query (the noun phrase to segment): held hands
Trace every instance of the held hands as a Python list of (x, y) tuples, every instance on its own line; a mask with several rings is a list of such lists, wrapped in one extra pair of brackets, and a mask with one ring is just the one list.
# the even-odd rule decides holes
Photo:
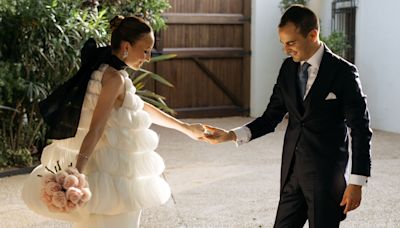
[(341, 206), (345, 206), (345, 208), (343, 212), (345, 214), (347, 214), (347, 212), (351, 211), (359, 207), (360, 205), (362, 192), (361, 190), (362, 186), (358, 185), (349, 184), (346, 188), (341, 202), (340, 205)]
[(184, 126), (184, 133), (194, 140), (198, 140), (210, 143), (211, 144), (216, 144), (229, 141), (235, 141), (236, 137), (235, 133), (231, 131), (227, 131), (223, 129), (201, 124), (196, 123), (192, 124), (185, 123)]
[(205, 138), (204, 141), (205, 141), (212, 144), (216, 144), (229, 141), (236, 141), (236, 134), (232, 131), (227, 131), (223, 129), (205, 125), (205, 130), (204, 134)]
[(204, 140), (205, 134), (204, 136), (205, 129), (203, 125), (198, 123), (188, 124), (189, 123), (184, 123), (184, 129), (183, 133), (184, 133), (191, 138), (195, 140), (199, 140), (204, 141)]

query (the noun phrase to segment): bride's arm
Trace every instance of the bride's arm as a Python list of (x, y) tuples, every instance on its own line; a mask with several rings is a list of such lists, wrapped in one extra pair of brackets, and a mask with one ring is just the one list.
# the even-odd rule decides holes
[(204, 136), (204, 130), (203, 125), (199, 124), (191, 124), (183, 122), (163, 112), (157, 108), (150, 104), (146, 102), (144, 102), (144, 110), (149, 114), (151, 118), (153, 123), (161, 126), (179, 131), (185, 134), (194, 139), (199, 140), (203, 138)]
[[(102, 88), (94, 111), (89, 130), (84, 139), (81, 146), (80, 151), (77, 157), (77, 162), (76, 167), (80, 173), (83, 171), (89, 158), (91, 155), (97, 143), (102, 135), (107, 121), (110, 115), (116, 101), (119, 95), (123, 91), (124, 79), (119, 73), (115, 72), (110, 72), (110, 74), (106, 81), (102, 82)], [(105, 72), (102, 78), (105, 78), (106, 74)]]

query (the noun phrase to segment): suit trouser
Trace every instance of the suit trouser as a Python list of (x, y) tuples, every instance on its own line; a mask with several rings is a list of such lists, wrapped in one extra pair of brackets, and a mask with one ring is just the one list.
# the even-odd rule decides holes
[(339, 227), (339, 223), (346, 217), (343, 213), (344, 207), (340, 207), (340, 199), (329, 194), (330, 188), (322, 183), (317, 181), (312, 172), (306, 173), (301, 165), (297, 164), (300, 162), (293, 162), (290, 175), (288, 180), (281, 191), (280, 199), (274, 228), (302, 228), (308, 218), (310, 228), (335, 228)]

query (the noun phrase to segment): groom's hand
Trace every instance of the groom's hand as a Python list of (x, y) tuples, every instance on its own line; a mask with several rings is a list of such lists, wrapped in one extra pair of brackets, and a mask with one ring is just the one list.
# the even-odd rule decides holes
[(223, 129), (205, 125), (205, 135), (206, 141), (212, 144), (216, 144), (229, 141), (236, 141), (236, 134), (232, 131), (227, 131)]
[(361, 200), (362, 191), (361, 190), (362, 186), (358, 185), (349, 184), (346, 188), (341, 202), (340, 205), (341, 206), (345, 206), (345, 208), (343, 212), (345, 214), (348, 212), (357, 208), (360, 206)]

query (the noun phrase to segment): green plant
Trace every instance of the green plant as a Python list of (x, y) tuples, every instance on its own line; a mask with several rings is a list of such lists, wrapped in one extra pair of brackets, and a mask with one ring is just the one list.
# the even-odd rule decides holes
[[(173, 109), (169, 108), (165, 101), (165, 97), (157, 94), (152, 91), (145, 89), (146, 79), (150, 77), (154, 80), (166, 86), (173, 87), (173, 85), (161, 76), (157, 74), (147, 70), (143, 69), (139, 69), (137, 72), (133, 72), (131, 75), (132, 80), (137, 90), (137, 94), (145, 101), (150, 103), (163, 110), (171, 114), (175, 114), (176, 113)], [(167, 54), (151, 58), (151, 62), (156, 62), (170, 59), (176, 57), (176, 54)]]
[(15, 151), (13, 150), (10, 150), (6, 151), (10, 154), (11, 158), (10, 160), (13, 161), (13, 165), (16, 166), (31, 166), (33, 162), (33, 159), (31, 155), (31, 151), (29, 149), (25, 148), (21, 148)]
[(110, 7), (110, 15), (113, 16), (118, 14), (126, 16), (130, 15), (134, 15), (142, 17), (149, 21), (155, 31), (158, 31), (166, 26), (164, 18), (162, 16), (163, 12), (171, 7), (168, 0), (142, 0), (138, 1), (118, 0), (105, 0), (99, 1), (101, 7)]
[(2, 152), (13, 151), (18, 154), (24, 148), (28, 148), (33, 153), (44, 144), (44, 133), (45, 129), (37, 107), (38, 101), (44, 98), (50, 90), (65, 80), (68, 76), (73, 74), (79, 65), (79, 50), (83, 43), (88, 37), (92, 37), (105, 43), (108, 23), (104, 16), (105, 11), (94, 14), (87, 10), (80, 10), (76, 1), (70, 0), (61, 1), (57, 0), (37, 1), (23, 0), (19, 1), (3, 0), (0, 5), (0, 104), (4, 107), (0, 111), (2, 121), (0, 139), (4, 143), (0, 148)]
[(346, 49), (350, 48), (351, 46), (347, 41), (345, 34), (341, 32), (332, 32), (329, 36), (325, 37), (322, 36), (320, 37), (323, 42), (335, 53), (340, 54), (338, 55), (343, 55)]
[[(8, 155), (11, 150), (20, 155), (22, 149), (26, 148), (33, 154), (45, 145), (45, 127), (38, 111), (38, 102), (57, 86), (74, 74), (80, 65), (80, 49), (88, 38), (94, 38), (98, 44), (105, 45), (109, 43), (108, 24), (110, 18), (117, 12), (123, 12), (125, 8), (132, 4), (127, 1), (125, 5), (102, 5), (97, 9), (81, 7), (81, 1), (69, 0), (42, 0), (38, 1), (24, 0), (1, 0), (0, 5), (0, 114), (2, 122), (0, 126), (0, 167), (4, 165), (4, 158), (12, 158)], [(150, 12), (146, 15), (152, 17), (160, 29), (163, 25), (157, 21), (162, 19), (159, 13), (165, 5), (157, 5), (157, 1), (143, 1), (139, 8), (134, 8), (141, 12)], [(145, 90), (139, 90), (140, 96), (167, 111), (171, 111), (160, 96)], [(166, 84), (162, 77), (151, 72), (142, 71), (148, 75), (142, 79), (149, 77)], [(152, 6), (159, 7), (154, 10), (147, 8)], [(141, 80), (137, 80), (137, 85), (141, 86)]]
[(12, 111), (17, 111), (17, 110), (10, 107), (5, 106), (1, 105), (0, 104), (0, 109)]
[(2, 150), (11, 149), (16, 150), (22, 147), (31, 147), (39, 135), (38, 132), (42, 124), (40, 118), (37, 113), (36, 108), (33, 101), (35, 97), (44, 97), (46, 94), (45, 89), (40, 85), (36, 84), (21, 77), (16, 77), (16, 75), (20, 75), (23, 68), (20, 64), (15, 64), (4, 62), (0, 62), (0, 99), (3, 104), (10, 108), (0, 110), (0, 112), (2, 119), (0, 137), (4, 143)]
[(307, 5), (309, 1), (310, 0), (281, 0), (280, 4), (279, 5), (280, 10), (281, 8), (281, 12), (284, 12), (290, 5), (295, 4)]
[(18, 167), (31, 166), (33, 163), (33, 159), (31, 155), (31, 151), (29, 149), (23, 148), (19, 148), (21, 149), (15, 150), (8, 149), (4, 151), (0, 151), (0, 168), (3, 167)]

